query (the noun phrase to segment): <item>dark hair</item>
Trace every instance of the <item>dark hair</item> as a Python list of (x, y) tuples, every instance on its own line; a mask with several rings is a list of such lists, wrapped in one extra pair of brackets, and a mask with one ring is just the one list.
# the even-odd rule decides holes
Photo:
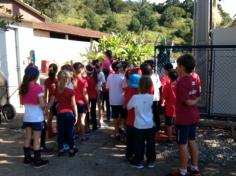
[(153, 85), (153, 83), (150, 77), (148, 76), (142, 76), (139, 81), (139, 89), (141, 94), (149, 93), (151, 88)]
[(54, 64), (50, 64), (49, 66), (49, 70), (48, 75), (50, 79), (55, 79), (58, 69), (58, 66), (57, 65), (53, 63)]
[(76, 73), (81, 73), (81, 69), (85, 68), (83, 67), (85, 66), (81, 63), (79, 62), (77, 62), (73, 64), (73, 67)]
[(120, 68), (122, 68), (122, 66), (121, 62), (117, 61), (113, 63), (112, 64), (112, 68), (115, 72), (119, 71)]
[(193, 56), (189, 54), (187, 54), (180, 56), (177, 60), (177, 64), (180, 65), (182, 65), (184, 68), (186, 73), (190, 73), (194, 70), (195, 66), (195, 60)]
[(145, 75), (150, 76), (152, 73), (152, 69), (151, 65), (147, 63), (143, 63), (140, 67), (143, 75)]
[(155, 66), (155, 64), (154, 60), (150, 59), (151, 60), (147, 60), (143, 63), (149, 64), (153, 70)]
[(96, 66), (99, 62), (99, 61), (100, 60), (96, 59), (92, 61), (92, 65)]
[(173, 70), (169, 70), (168, 75), (168, 76), (172, 82), (176, 81), (178, 77), (178, 74), (176, 70), (172, 69)]
[(61, 69), (62, 70), (66, 71), (73, 72), (75, 71), (72, 65), (68, 64), (66, 64), (62, 66)]
[(130, 67), (131, 65), (129, 61), (122, 61), (121, 64), (122, 64), (122, 68), (124, 71)]
[[(29, 87), (30, 82), (31, 82), (38, 78), (39, 74), (39, 71), (37, 74), (33, 74), (33, 75), (26, 74), (24, 75), (23, 80), (20, 86), (19, 91), (19, 95), (24, 95), (28, 93)], [(35, 67), (33, 66), (27, 66), (25, 70), (25, 74), (27, 71), (27, 69), (31, 68), (29, 67)]]
[(106, 53), (104, 53), (106, 57), (108, 57), (110, 60), (112, 57), (112, 51), (108, 50), (106, 51), (104, 52)]
[(173, 65), (171, 63), (167, 63), (164, 65), (164, 69), (169, 72), (169, 71), (173, 69)]

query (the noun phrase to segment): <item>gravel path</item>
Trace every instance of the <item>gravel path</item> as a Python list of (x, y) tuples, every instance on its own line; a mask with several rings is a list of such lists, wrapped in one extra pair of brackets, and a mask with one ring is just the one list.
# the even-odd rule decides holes
[[(18, 119), (9, 124), (0, 124), (0, 176), (51, 176), (122, 176), (163, 176), (171, 170), (178, 166), (178, 160), (176, 144), (169, 144), (157, 142), (156, 146), (157, 152), (157, 158), (156, 167), (152, 169), (145, 168), (141, 170), (134, 169), (124, 160), (125, 146), (121, 143), (110, 139), (111, 128), (103, 129), (90, 135), (90, 140), (87, 142), (82, 144), (77, 142), (79, 153), (73, 158), (69, 158), (66, 156), (59, 158), (54, 155), (47, 156), (51, 163), (46, 167), (42, 169), (35, 169), (31, 167), (24, 167), (22, 163), (23, 158), (22, 151), (22, 138), (23, 134), (20, 128), (20, 120)], [(209, 176), (215, 176), (219, 175), (230, 176), (228, 175), (236, 176), (236, 144), (232, 139), (228, 131), (207, 128), (199, 129), (198, 137), (198, 141), (200, 149), (200, 166), (202, 175)], [(55, 147), (56, 143), (52, 140), (47, 142), (49, 147)]]

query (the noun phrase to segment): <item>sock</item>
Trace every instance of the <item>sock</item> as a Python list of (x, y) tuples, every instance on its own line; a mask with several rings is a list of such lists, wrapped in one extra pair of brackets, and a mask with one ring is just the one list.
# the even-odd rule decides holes
[(179, 169), (180, 174), (183, 175), (187, 175), (187, 169)]
[(195, 166), (191, 164), (190, 168), (191, 166), (191, 170), (197, 170), (198, 172), (198, 166)]

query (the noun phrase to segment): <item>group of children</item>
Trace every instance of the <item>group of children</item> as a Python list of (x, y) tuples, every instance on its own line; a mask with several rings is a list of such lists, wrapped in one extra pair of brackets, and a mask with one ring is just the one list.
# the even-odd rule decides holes
[[(167, 127), (167, 134), (170, 141), (173, 136), (173, 127), (175, 127), (176, 133), (176, 139), (179, 149), (180, 167), (178, 171), (168, 174), (169, 176), (200, 175), (198, 167), (198, 152), (197, 145), (195, 141), (196, 132), (196, 128), (199, 118), (199, 114), (196, 105), (200, 98), (201, 88), (199, 76), (194, 72), (195, 64), (195, 59), (190, 55), (184, 55), (177, 59), (178, 66), (175, 71), (170, 63), (164, 66), (165, 74), (160, 80), (158, 74), (154, 72), (155, 65), (152, 60), (145, 61), (139, 68), (134, 68), (127, 61), (122, 62), (113, 59), (111, 51), (105, 52), (105, 60), (101, 63), (97, 60), (85, 67), (82, 63), (74, 63), (73, 66), (69, 65), (63, 65), (56, 79), (57, 67), (54, 63), (49, 66), (49, 77), (45, 82), (45, 87), (44, 91), (37, 82), (39, 75), (38, 69), (34, 66), (28, 66), (25, 70), (25, 75), (20, 90), (21, 103), (25, 105), (25, 110), (23, 127), (25, 130), (24, 157), (24, 164), (28, 165), (33, 161), (36, 168), (46, 165), (49, 162), (40, 158), (40, 146), (41, 132), (45, 131), (45, 125), (47, 126), (48, 136), (53, 136), (52, 123), (52, 117), (57, 115), (58, 149), (58, 156), (62, 156), (65, 152), (64, 143), (69, 147), (68, 153), (69, 157), (74, 156), (78, 151), (74, 144), (75, 133), (79, 132), (81, 141), (87, 141), (85, 133), (89, 128), (89, 124), (92, 124), (92, 130), (94, 131), (104, 124), (103, 120), (104, 100), (106, 103), (106, 110), (107, 120), (109, 120), (111, 115), (114, 120), (114, 134), (111, 136), (116, 139), (120, 139), (121, 135), (125, 134), (127, 147), (126, 154), (126, 158), (133, 167), (140, 168), (144, 168), (144, 155), (146, 155), (146, 163), (147, 167), (151, 168), (155, 167), (156, 154), (155, 147), (155, 135), (160, 129), (161, 124), (159, 114), (162, 106), (165, 110), (165, 123)], [(34, 160), (31, 156), (31, 140), (33, 139)], [(190, 152), (191, 160), (191, 164), (188, 168), (188, 152)], [(46, 125), (44, 117), (44, 113), (48, 117)], [(98, 106), (98, 121), (96, 110)]]

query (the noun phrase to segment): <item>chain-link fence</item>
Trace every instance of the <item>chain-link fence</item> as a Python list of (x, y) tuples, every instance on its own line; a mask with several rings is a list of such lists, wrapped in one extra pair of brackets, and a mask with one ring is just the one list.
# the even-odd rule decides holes
[[(195, 70), (201, 78), (202, 90), (202, 97), (199, 106), (201, 113), (207, 117), (212, 118), (224, 118), (236, 120), (236, 45), (223, 45), (209, 46), (200, 45), (196, 46), (155, 46), (155, 56), (157, 64), (159, 68), (158, 70), (161, 70), (161, 68), (165, 63), (170, 62), (175, 63), (177, 58), (182, 55), (188, 53), (193, 54), (196, 60), (196, 68)], [(169, 57), (162, 58), (163, 56), (167, 56), (167, 53)]]

